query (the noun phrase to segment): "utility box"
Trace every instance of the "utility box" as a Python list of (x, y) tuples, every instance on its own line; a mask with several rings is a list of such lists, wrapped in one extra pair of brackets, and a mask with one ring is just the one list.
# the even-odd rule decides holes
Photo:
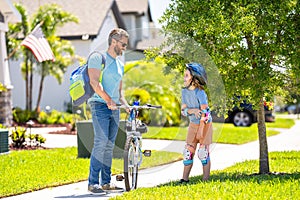
[[(80, 121), (76, 123), (77, 129), (77, 142), (78, 154), (78, 158), (90, 158), (93, 147), (94, 139), (94, 134), (92, 120), (86, 120), (84, 121)], [(115, 143), (115, 146), (113, 152), (113, 157), (116, 158), (123, 158), (124, 149), (126, 138), (125, 125), (125, 121), (120, 121), (119, 123), (119, 127)]]
[(9, 151), (9, 144), (8, 140), (9, 142), (8, 137), (9, 133), (7, 129), (0, 129), (0, 154), (4, 153), (8, 153)]

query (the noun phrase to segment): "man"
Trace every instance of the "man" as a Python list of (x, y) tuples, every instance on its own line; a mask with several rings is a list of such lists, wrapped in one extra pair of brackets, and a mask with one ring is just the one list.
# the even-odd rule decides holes
[(88, 102), (91, 109), (94, 131), (94, 146), (91, 154), (90, 163), (90, 168), (88, 182), (88, 189), (90, 193), (98, 195), (106, 194), (106, 192), (113, 191), (123, 191), (123, 189), (117, 187), (111, 183), (111, 170), (113, 151), (115, 140), (117, 135), (120, 115), (119, 111), (116, 107), (116, 104), (120, 103), (125, 105), (129, 105), (122, 94), (122, 79), (124, 72), (124, 65), (117, 57), (122, 55), (123, 51), (125, 51), (128, 44), (129, 35), (125, 30), (118, 28), (111, 30), (108, 40), (109, 47), (105, 55), (105, 67), (102, 66), (102, 55), (97, 53), (91, 55), (88, 62), (88, 72), (90, 79), (90, 83), (96, 93), (90, 98)]

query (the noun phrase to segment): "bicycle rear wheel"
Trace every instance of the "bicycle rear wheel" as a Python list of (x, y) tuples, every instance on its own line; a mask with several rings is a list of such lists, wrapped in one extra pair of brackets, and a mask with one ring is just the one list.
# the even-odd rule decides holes
[(131, 137), (129, 138), (128, 138), (125, 145), (124, 158), (124, 175), (126, 191), (130, 191), (131, 190), (136, 189), (137, 185), (138, 171), (138, 161), (136, 160), (137, 158), (135, 155), (137, 150), (134, 144), (133, 138)]

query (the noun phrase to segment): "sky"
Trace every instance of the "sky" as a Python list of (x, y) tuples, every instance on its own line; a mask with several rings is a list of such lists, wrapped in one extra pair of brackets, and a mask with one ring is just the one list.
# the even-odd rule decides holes
[(158, 20), (163, 14), (163, 13), (168, 6), (171, 1), (172, 0), (149, 0), (150, 7), (152, 15), (152, 18), (156, 26), (156, 27), (160, 27), (162, 26), (158, 24)]

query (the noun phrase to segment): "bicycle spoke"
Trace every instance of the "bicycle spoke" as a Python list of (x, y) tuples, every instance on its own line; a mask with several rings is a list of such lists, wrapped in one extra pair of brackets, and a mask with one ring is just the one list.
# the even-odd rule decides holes
[(129, 191), (133, 189), (136, 189), (137, 185), (137, 181), (138, 169), (137, 162), (135, 156), (136, 147), (134, 147), (133, 140), (133, 138), (130, 138), (127, 142), (125, 146), (124, 159), (124, 174), (126, 190)]

